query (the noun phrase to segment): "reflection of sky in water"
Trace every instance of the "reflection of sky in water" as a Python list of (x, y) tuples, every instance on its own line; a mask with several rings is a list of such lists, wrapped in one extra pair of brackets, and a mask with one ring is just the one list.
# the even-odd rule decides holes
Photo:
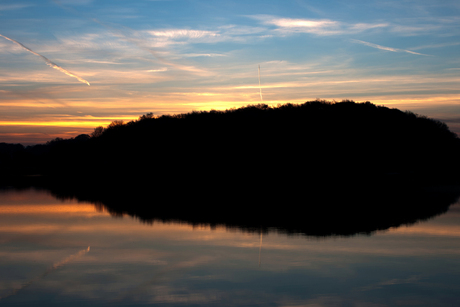
[(263, 236), (261, 263), (259, 268), (259, 235), (226, 230), (177, 224), (143, 224), (129, 217), (113, 218), (107, 212), (96, 211), (95, 205), (73, 201), (60, 202), (46, 193), (33, 191), (0, 192), (0, 302), (1, 306), (34, 305), (60, 306), (64, 305), (87, 306), (108, 304), (130, 306), (147, 304), (194, 305), (335, 306), (460, 306), (460, 206), (453, 206), (448, 213), (427, 222), (378, 233), (372, 236), (341, 237), (321, 239), (292, 236), (271, 233)]

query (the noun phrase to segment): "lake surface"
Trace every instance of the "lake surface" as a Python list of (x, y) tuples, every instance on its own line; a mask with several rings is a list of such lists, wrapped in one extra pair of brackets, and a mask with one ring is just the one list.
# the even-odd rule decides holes
[(460, 205), (453, 204), (447, 213), (412, 225), (393, 228), (368, 235), (317, 237), (302, 235), (287, 235), (274, 231), (267, 233), (247, 232), (234, 228), (230, 230), (225, 227), (193, 226), (186, 223), (146, 223), (130, 216), (114, 217), (101, 205), (73, 200), (59, 200), (44, 190), (0, 190), (0, 306), (142, 306), (147, 305), (170, 306), (442, 306), (460, 306)]

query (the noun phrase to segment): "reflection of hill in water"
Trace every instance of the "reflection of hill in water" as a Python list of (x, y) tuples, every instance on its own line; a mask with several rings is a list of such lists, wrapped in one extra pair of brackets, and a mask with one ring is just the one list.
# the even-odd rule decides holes
[(249, 194), (247, 189), (212, 188), (202, 187), (153, 185), (145, 182), (141, 185), (121, 186), (98, 184), (85, 185), (66, 182), (42, 182), (39, 186), (48, 190), (59, 199), (75, 198), (79, 201), (89, 201), (117, 216), (126, 214), (136, 217), (145, 222), (161, 221), (166, 222), (179, 222), (197, 225), (218, 225), (250, 231), (266, 231), (275, 229), (279, 232), (291, 234), (301, 234), (314, 236), (349, 235), (372, 232), (428, 219), (447, 211), (450, 205), (456, 202), (460, 194), (460, 188), (456, 186), (435, 186), (423, 187), (404, 184), (378, 185), (313, 185), (301, 188), (293, 186), (291, 190), (287, 187), (280, 188), (274, 187), (265, 188), (261, 187)]

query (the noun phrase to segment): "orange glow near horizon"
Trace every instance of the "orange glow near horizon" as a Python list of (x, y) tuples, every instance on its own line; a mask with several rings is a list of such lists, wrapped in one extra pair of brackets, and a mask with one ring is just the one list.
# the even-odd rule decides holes
[(64, 214), (77, 215), (88, 216), (103, 215), (107, 215), (107, 213), (103, 211), (98, 211), (93, 204), (61, 204), (54, 204), (26, 205), (28, 204), (20, 205), (0, 205), (0, 214), (4, 215), (9, 214), (30, 214), (34, 215), (39, 214), (57, 214), (61, 215)]
[[(74, 137), (83, 133), (89, 134), (98, 126), (105, 127), (115, 120), (122, 120), (126, 123), (137, 119), (144, 114), (153, 112), (155, 116), (181, 114), (196, 111), (223, 110), (261, 103), (259, 97), (258, 86), (239, 86), (240, 90), (249, 88), (254, 90), (247, 93), (241, 92), (231, 94), (227, 96), (223, 93), (207, 92), (176, 93), (169, 97), (165, 97), (161, 100), (155, 100), (155, 108), (150, 108), (153, 97), (141, 99), (136, 103), (136, 108), (131, 108), (131, 98), (125, 98), (109, 104), (103, 98), (100, 103), (79, 101), (68, 102), (69, 105), (60, 105), (55, 102), (51, 105), (28, 102), (15, 102), (20, 109), (33, 106), (45, 110), (62, 109), (62, 113), (46, 113), (38, 119), (32, 116), (24, 116), (20, 119), (13, 116), (0, 120), (0, 136), (10, 143), (43, 143), (57, 137), (66, 138)], [(454, 107), (460, 103), (460, 96), (455, 94), (438, 96), (400, 96), (396, 98), (389, 96), (371, 96), (353, 99), (357, 102), (369, 101), (375, 104), (410, 111), (442, 120), (456, 116), (449, 113), (433, 109), (434, 105), (441, 107)], [(272, 106), (287, 103), (301, 104), (307, 101), (317, 100), (315, 98), (295, 98), (287, 100), (275, 99), (269, 99), (270, 95), (276, 99), (278, 95), (276, 86), (263, 86), (265, 99), (263, 103)], [(103, 115), (89, 115), (88, 113), (99, 114), (104, 111), (104, 107), (112, 109), (111, 114)], [(460, 126), (451, 122), (450, 127), (455, 133), (460, 133)], [(329, 101), (341, 101), (341, 98), (331, 97), (319, 98)], [(227, 97), (231, 99), (215, 99)], [(42, 131), (41, 136), (36, 133)], [(79, 109), (87, 111), (76, 111)]]
[(101, 118), (90, 116), (76, 117), (72, 117), (68, 116), (70, 117), (65, 117), (61, 120), (53, 120), (52, 118), (49, 120), (44, 119), (39, 121), (0, 121), (0, 126), (41, 126), (74, 127), (83, 127), (94, 128), (97, 126), (105, 126), (109, 124), (115, 120), (122, 120), (126, 122), (138, 119), (138, 116), (120, 116), (112, 117), (109, 119), (105, 118)]

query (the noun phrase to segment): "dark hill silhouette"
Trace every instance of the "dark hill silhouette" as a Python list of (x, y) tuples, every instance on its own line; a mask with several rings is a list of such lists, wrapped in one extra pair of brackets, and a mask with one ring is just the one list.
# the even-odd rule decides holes
[(216, 178), (250, 184), (255, 181), (285, 183), (289, 181), (303, 182), (343, 178), (348, 178), (352, 175), (357, 178), (409, 175), (415, 177), (434, 178), (455, 176), (459, 169), (460, 139), (444, 123), (415, 114), (368, 103), (357, 103), (347, 100), (337, 103), (316, 100), (297, 105), (287, 104), (271, 107), (261, 104), (223, 111), (205, 111), (155, 117), (150, 113), (124, 125), (122, 121), (115, 121), (106, 128), (97, 127), (91, 137), (83, 135), (68, 140), (56, 139), (45, 144), (29, 147), (10, 155), (8, 162), (0, 162), (5, 174), (42, 174), (64, 176), (102, 176), (106, 178), (135, 178), (142, 180), (144, 175), (164, 181), (171, 180), (196, 181), (197, 177)]

